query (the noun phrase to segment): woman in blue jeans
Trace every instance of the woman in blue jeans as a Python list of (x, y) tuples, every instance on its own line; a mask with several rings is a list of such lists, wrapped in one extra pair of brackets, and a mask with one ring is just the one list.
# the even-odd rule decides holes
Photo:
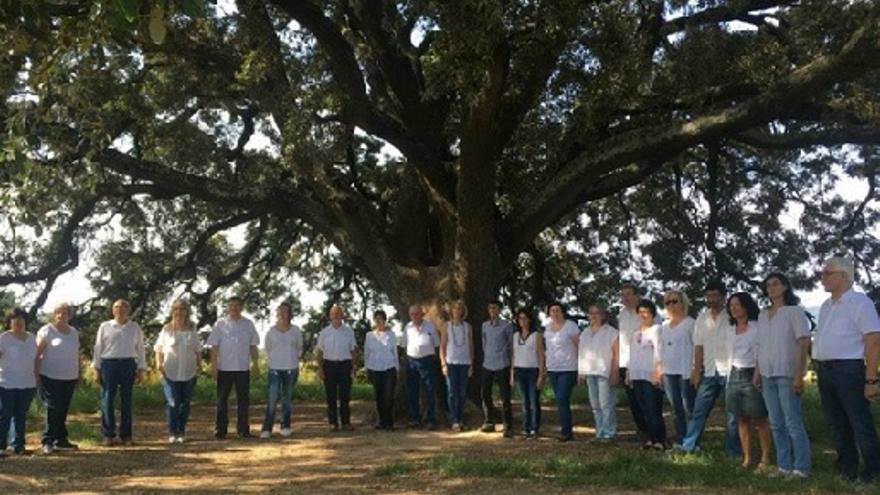
[(521, 400), (522, 430), (524, 436), (528, 439), (536, 439), (539, 431), (541, 419), (540, 398), (540, 390), (543, 384), (545, 368), (545, 356), (543, 338), (537, 328), (533, 314), (530, 310), (523, 308), (518, 311), (516, 316), (517, 330), (512, 337), (512, 347), (511, 385), (517, 387)]
[(757, 344), (758, 362), (753, 384), (760, 389), (769, 414), (770, 428), (775, 446), (777, 468), (780, 473), (801, 477), (809, 476), (811, 468), (811, 449), (803, 418), (801, 399), (804, 386), (803, 378), (810, 341), (810, 323), (803, 308), (799, 306), (800, 299), (795, 295), (787, 278), (782, 273), (770, 273), (763, 282), (764, 295), (770, 300), (770, 306), (760, 312), (757, 324)]
[(660, 328), (660, 353), (663, 387), (672, 410), (678, 445), (682, 443), (687, 433), (687, 424), (693, 411), (696, 392), (688, 379), (693, 365), (693, 356), (694, 352), (693, 335), (696, 321), (688, 315), (690, 307), (689, 299), (683, 291), (671, 290), (664, 293), (664, 304), (668, 318)]
[(276, 324), (269, 330), (264, 338), (264, 347), (268, 362), (268, 397), (266, 410), (260, 436), (261, 439), (267, 439), (271, 437), (277, 403), (281, 402), (282, 415), (280, 422), (280, 433), (282, 437), (289, 437), (292, 433), (291, 425), (292, 409), (292, 395), (293, 389), (298, 379), (300, 358), (302, 354), (303, 344), (302, 332), (296, 325), (291, 324), (292, 314), (292, 306), (285, 302), (279, 305), (276, 310)]
[(595, 423), (596, 439), (600, 441), (611, 441), (617, 434), (616, 408), (616, 387), (619, 376), (619, 331), (607, 323), (607, 313), (604, 307), (594, 304), (589, 307), (590, 324), (580, 336), (578, 370), (579, 382), (587, 384), (589, 400)]
[(467, 386), (468, 380), (473, 374), (473, 348), (472, 329), (469, 323), (463, 320), (467, 317), (467, 308), (462, 300), (454, 301), (450, 309), (451, 317), (445, 328), (441, 333), (439, 351), (441, 370), (446, 379), (450, 427), (452, 431), (459, 432), (463, 431), (463, 411), (467, 395)]
[(548, 306), (547, 311), (550, 317), (550, 322), (545, 328), (544, 336), (546, 344), (546, 368), (554, 393), (558, 410), (560, 429), (559, 441), (564, 442), (573, 440), (573, 431), (570, 401), (572, 392), (577, 380), (577, 364), (580, 330), (574, 322), (566, 319), (565, 307), (557, 301)]
[(0, 457), (5, 456), (10, 425), (14, 423), (14, 435), (12, 446), (16, 454), (26, 454), (25, 439), (27, 412), (36, 390), (35, 360), (37, 348), (35, 336), (26, 331), (26, 322), (27, 314), (22, 308), (15, 308), (6, 316), (5, 325), (8, 330), (0, 335)]
[(186, 427), (190, 411), (190, 405), (198, 371), (201, 366), (201, 342), (195, 331), (195, 326), (191, 320), (189, 303), (181, 299), (177, 299), (172, 304), (170, 320), (162, 329), (154, 346), (157, 369), (162, 377), (162, 383), (166, 401), (166, 412), (169, 429), (169, 443), (184, 443)]
[(661, 371), (659, 349), (660, 344), (659, 325), (653, 323), (657, 313), (656, 307), (650, 300), (644, 299), (638, 303), (637, 310), (640, 321), (640, 328), (631, 335), (630, 350), (630, 362), (627, 371), (626, 383), (633, 389), (640, 408), (643, 412), (647, 430), (647, 440), (643, 445), (643, 449), (665, 450), (667, 446), (666, 429), (662, 414), (663, 394), (661, 387)]

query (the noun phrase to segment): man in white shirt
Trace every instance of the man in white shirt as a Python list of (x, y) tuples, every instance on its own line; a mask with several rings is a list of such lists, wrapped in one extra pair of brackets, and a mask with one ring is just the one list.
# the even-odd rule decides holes
[(409, 428), (418, 428), (422, 422), (422, 417), (420, 409), (420, 388), (424, 388), (426, 403), (426, 420), (428, 429), (432, 430), (436, 429), (435, 394), (437, 387), (438, 365), (437, 353), (440, 342), (439, 335), (431, 322), (424, 319), (424, 313), (420, 305), (412, 305), (409, 309), (410, 321), (405, 325), (403, 339), (403, 346), (406, 350), (407, 357), (406, 380), (406, 388), (409, 422)]
[[(621, 285), (620, 294), (622, 306), (618, 314), (619, 346), (619, 383), (625, 384), (630, 355), (630, 346), (632, 334), (640, 328), (640, 321), (637, 310), (641, 297), (640, 291), (634, 284), (627, 282)], [(647, 435), (648, 427), (638, 403), (633, 387), (624, 385), (624, 389), (627, 396), (627, 402), (639, 434)]]
[(117, 433), (113, 405), (114, 399), (118, 389), (120, 395), (120, 414), (119, 437), (124, 445), (132, 445), (132, 394), (134, 384), (142, 379), (146, 365), (143, 332), (137, 323), (129, 319), (131, 305), (126, 299), (119, 299), (114, 302), (112, 308), (114, 319), (102, 323), (98, 329), (95, 339), (92, 366), (95, 372), (96, 381), (101, 388), (102, 444), (107, 447), (113, 444)]
[(259, 336), (253, 322), (242, 315), (243, 301), (239, 296), (232, 296), (227, 301), (227, 317), (218, 320), (212, 330), (207, 342), (210, 347), (211, 361), (211, 372), (217, 383), (217, 404), (214, 435), (217, 440), (226, 438), (228, 425), (228, 401), (233, 385), (235, 388), (237, 407), (237, 431), (239, 438), (251, 438), (248, 412), (249, 406), (250, 372), (258, 376), (258, 352)]
[[(812, 350), (812, 355), (818, 375), (818, 382), (823, 414), (830, 429), (833, 443), (837, 452), (836, 466), (840, 474), (848, 480), (870, 483), (880, 479), (880, 444), (869, 402), (878, 399), (877, 367), (880, 360), (880, 319), (873, 303), (864, 293), (853, 290), (854, 264), (849, 258), (833, 257), (826, 261), (821, 272), (821, 281), (824, 288), (831, 296), (821, 307)], [(858, 475), (860, 452), (864, 463), (863, 471)]]
[(346, 431), (354, 430), (350, 420), (350, 398), (352, 385), (356, 370), (353, 363), (357, 346), (353, 330), (342, 323), (344, 312), (339, 305), (333, 304), (328, 313), (330, 324), (320, 331), (316, 345), (316, 353), (319, 379), (324, 383), (329, 427), (331, 431), (337, 431), (341, 428)]
[[(718, 280), (707, 284), (704, 291), (706, 306), (695, 321), (693, 368), (690, 373), (690, 382), (697, 390), (692, 414), (687, 425), (687, 433), (681, 441), (681, 447), (686, 453), (698, 450), (706, 422), (718, 396), (724, 393), (730, 368), (731, 351), (734, 332), (729, 320), (729, 316), (725, 308), (726, 302), (726, 289)], [(737, 433), (736, 418), (734, 414), (726, 412), (725, 452), (729, 456), (738, 458), (741, 454), (741, 448)]]

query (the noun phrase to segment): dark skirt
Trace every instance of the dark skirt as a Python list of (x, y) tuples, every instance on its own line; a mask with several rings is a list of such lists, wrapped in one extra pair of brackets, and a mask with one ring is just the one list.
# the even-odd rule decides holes
[(761, 392), (752, 384), (755, 368), (732, 368), (730, 374), (727, 385), (725, 395), (726, 411), (739, 416), (750, 418), (766, 418), (768, 414)]

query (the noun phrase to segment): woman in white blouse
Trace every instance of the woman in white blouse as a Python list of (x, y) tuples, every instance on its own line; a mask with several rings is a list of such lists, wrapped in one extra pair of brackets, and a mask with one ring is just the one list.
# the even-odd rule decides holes
[(393, 432), (393, 415), (395, 391), (399, 362), (395, 333), (387, 329), (387, 317), (385, 312), (381, 310), (376, 310), (373, 316), (373, 330), (367, 333), (364, 344), (365, 362), (368, 379), (373, 384), (378, 420), (375, 428)]
[(452, 303), (450, 310), (451, 318), (441, 333), (439, 351), (442, 374), (446, 377), (447, 391), (447, 403), (449, 411), (449, 418), (452, 430), (458, 432), (462, 431), (463, 412), (467, 395), (467, 386), (468, 380), (473, 374), (473, 352), (472, 330), (470, 324), (463, 320), (467, 317), (467, 309), (463, 300), (458, 300)]
[(578, 364), (579, 381), (587, 384), (589, 401), (594, 415), (596, 439), (607, 441), (612, 440), (616, 435), (616, 387), (619, 376), (619, 352), (618, 330), (607, 323), (607, 312), (603, 306), (593, 305), (589, 308), (590, 326), (581, 334), (579, 343)]
[(656, 304), (644, 298), (638, 303), (637, 310), (640, 321), (639, 330), (632, 333), (630, 345), (630, 361), (626, 376), (627, 385), (632, 387), (644, 419), (646, 431), (642, 432), (647, 439), (642, 448), (647, 449), (664, 450), (667, 446), (666, 429), (662, 414), (663, 394), (661, 387), (661, 371), (659, 349), (660, 343), (659, 326), (653, 322), (657, 313)]
[(175, 299), (172, 304), (169, 321), (162, 329), (154, 346), (157, 369), (160, 373), (166, 402), (166, 411), (169, 433), (169, 443), (181, 443), (185, 442), (186, 425), (189, 417), (191, 400), (197, 379), (197, 373), (201, 366), (201, 344), (192, 321), (189, 304), (181, 299)]
[(292, 433), (291, 425), (292, 411), (292, 398), (293, 390), (298, 380), (299, 364), (303, 347), (303, 339), (301, 329), (291, 323), (292, 315), (292, 307), (289, 303), (283, 302), (276, 308), (276, 324), (269, 329), (264, 338), (264, 347), (267, 357), (268, 392), (267, 405), (260, 437), (265, 440), (271, 437), (277, 403), (281, 401), (280, 433), (282, 437), (289, 437)]
[(760, 389), (768, 411), (770, 426), (776, 451), (777, 469), (784, 474), (791, 474), (798, 477), (808, 477), (811, 469), (811, 448), (803, 418), (801, 399), (804, 386), (803, 376), (805, 371), (807, 353), (810, 345), (810, 324), (787, 278), (782, 273), (770, 273), (763, 282), (764, 295), (770, 300), (770, 307), (763, 309), (758, 317), (757, 328), (757, 346), (758, 360), (753, 384)]
[(56, 449), (63, 450), (76, 450), (77, 446), (69, 441), (66, 420), (69, 407), (75, 388), (80, 376), (79, 338), (77, 329), (69, 325), (70, 309), (68, 303), (61, 303), (53, 309), (52, 322), (40, 328), (36, 337), (37, 345), (36, 366), (40, 380), (40, 393), (45, 409), (45, 426), (42, 439), (42, 451), (47, 454)]
[(528, 439), (537, 439), (541, 421), (540, 390), (542, 386), (545, 372), (545, 354), (543, 338), (538, 330), (535, 318), (530, 309), (522, 308), (516, 313), (517, 329), (513, 336), (512, 349), (511, 385), (516, 385), (521, 399), (521, 407), (523, 435)]
[(686, 294), (677, 290), (669, 290), (664, 295), (664, 304), (667, 314), (667, 319), (660, 328), (660, 356), (664, 391), (672, 409), (678, 444), (682, 442), (687, 432), (687, 424), (694, 406), (695, 390), (689, 380), (693, 359), (693, 335), (696, 321), (689, 316), (690, 302)]
[(559, 441), (564, 442), (573, 440), (573, 432), (571, 408), (571, 395), (577, 380), (578, 358), (578, 351), (580, 331), (574, 322), (566, 319), (565, 307), (560, 302), (555, 302), (548, 305), (547, 312), (550, 317), (550, 322), (545, 326), (544, 336), (546, 343), (546, 368), (554, 393), (558, 410), (560, 429)]
[(5, 317), (5, 326), (9, 330), (0, 334), (0, 457), (5, 456), (10, 425), (14, 425), (13, 451), (17, 454), (26, 454), (25, 439), (27, 412), (34, 395), (36, 387), (35, 360), (37, 347), (35, 337), (26, 331), (27, 312), (20, 308), (15, 308)]
[(770, 466), (770, 433), (767, 418), (767, 410), (760, 393), (753, 384), (757, 355), (757, 332), (755, 324), (760, 311), (757, 304), (749, 294), (740, 292), (730, 296), (727, 303), (727, 310), (731, 319), (731, 324), (735, 325), (735, 333), (729, 378), (725, 393), (725, 400), (727, 411), (736, 415), (738, 432), (743, 453), (742, 467), (748, 467), (751, 462), (750, 442), (752, 428), (757, 429), (761, 453), (761, 459), (757, 469), (764, 469)]

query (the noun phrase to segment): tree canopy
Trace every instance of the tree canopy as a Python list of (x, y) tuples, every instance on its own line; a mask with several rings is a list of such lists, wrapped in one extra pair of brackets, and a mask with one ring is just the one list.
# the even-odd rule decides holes
[[(509, 305), (610, 300), (624, 277), (657, 288), (671, 284), (693, 291), (711, 277), (753, 287), (770, 268), (786, 271), (799, 286), (814, 282), (817, 259), (842, 251), (856, 257), (862, 281), (872, 288), (878, 271), (877, 210), (873, 208), (880, 136), (880, 5), (875, 1), (803, 0), (521, 0), (401, 1), (381, 0), (104, 1), (32, 2), (0, 1), (0, 75), (2, 139), (0, 285), (23, 284), (31, 290), (33, 308), (42, 305), (58, 278), (88, 258), (97, 305), (121, 294), (132, 298), (135, 308), (152, 317), (170, 294), (185, 294), (196, 302), (202, 322), (214, 321), (217, 299), (230, 289), (259, 304), (291, 293), (294, 276), (329, 293), (331, 301), (358, 298), (366, 306), (388, 301), (402, 311), (411, 302), (439, 302), (462, 296), (475, 310), (499, 294)], [(853, 202), (839, 196), (839, 183), (849, 177), (868, 182), (868, 195)]]

